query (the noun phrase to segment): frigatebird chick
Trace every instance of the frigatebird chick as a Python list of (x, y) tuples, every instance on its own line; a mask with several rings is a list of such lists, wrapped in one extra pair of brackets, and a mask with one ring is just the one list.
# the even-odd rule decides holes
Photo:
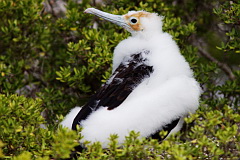
[(179, 48), (176, 43), (169, 34), (162, 31), (162, 17), (155, 13), (151, 13), (144, 11), (130, 11), (124, 15), (113, 15), (93, 8), (89, 8), (84, 11), (109, 21), (122, 27), (131, 33), (130, 37), (120, 42), (114, 50), (112, 75), (108, 80), (90, 99), (83, 107), (76, 107), (67, 115), (62, 125), (70, 128), (76, 131), (76, 126), (80, 125), (83, 129), (81, 133), (84, 137), (80, 143), (86, 140), (93, 142), (100, 141), (105, 149), (107, 146), (110, 134), (116, 134), (119, 136), (118, 141), (120, 145), (124, 142), (126, 136), (133, 130), (140, 133), (140, 137), (150, 137), (162, 140), (159, 135), (159, 131), (163, 130), (167, 131), (169, 135), (174, 132), (179, 131), (182, 125), (184, 117), (190, 113), (194, 113), (198, 107), (199, 103), (199, 98), (201, 90), (198, 83), (193, 77), (193, 73), (189, 65), (181, 54)]

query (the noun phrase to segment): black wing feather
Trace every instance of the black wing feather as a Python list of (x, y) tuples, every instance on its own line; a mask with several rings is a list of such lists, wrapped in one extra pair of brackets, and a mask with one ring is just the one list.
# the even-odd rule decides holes
[[(163, 128), (152, 135), (150, 137), (153, 139), (157, 139), (159, 142), (165, 139), (169, 134), (172, 130), (173, 129), (176, 127), (180, 119), (181, 118), (178, 118), (174, 120), (170, 123), (164, 126)], [(166, 131), (167, 131), (167, 134), (163, 137), (161, 137), (159, 133), (161, 130)]]
[(127, 60), (121, 63), (115, 71), (109, 81), (104, 84), (91, 98), (83, 107), (77, 115), (74, 120), (72, 125), (72, 129), (76, 131), (76, 125), (79, 125), (81, 121), (86, 119), (91, 113), (101, 107), (107, 107), (108, 110), (111, 110), (119, 106), (131, 93), (135, 87), (136, 87), (146, 78), (150, 76), (150, 75), (153, 71), (153, 67), (147, 64), (147, 60), (144, 55), (148, 54), (151, 52), (147, 50), (143, 50), (143, 51), (137, 53), (127, 58)]

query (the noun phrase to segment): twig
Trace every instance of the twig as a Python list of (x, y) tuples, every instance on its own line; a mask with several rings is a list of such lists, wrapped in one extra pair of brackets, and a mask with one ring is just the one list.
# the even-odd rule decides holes
[(232, 71), (232, 70), (229, 65), (225, 64), (227, 63), (221, 62), (219, 61), (210, 54), (209, 53), (205, 51), (204, 43), (205, 43), (203, 39), (199, 38), (198, 39), (196, 35), (193, 35), (192, 37), (193, 39), (192, 44), (198, 48), (199, 54), (218, 65), (218, 66), (221, 70), (225, 72), (225, 73), (229, 78), (231, 80), (235, 80), (236, 78)]
[(236, 78), (231, 69), (226, 63), (223, 63), (219, 61), (212, 56), (208, 53), (203, 50), (202, 48), (198, 48), (200, 54), (209, 60), (217, 64), (219, 67), (220, 68), (226, 73), (229, 78), (229, 79), (234, 80), (236, 79), (234, 78)]

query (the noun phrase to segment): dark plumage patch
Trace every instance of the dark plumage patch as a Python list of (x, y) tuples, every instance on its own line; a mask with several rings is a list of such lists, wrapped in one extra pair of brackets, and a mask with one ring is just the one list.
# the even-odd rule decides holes
[(107, 107), (108, 110), (111, 110), (119, 106), (131, 93), (134, 89), (136, 87), (146, 78), (148, 78), (153, 71), (153, 67), (148, 65), (148, 60), (143, 57), (147, 57), (145, 55), (149, 54), (151, 52), (147, 50), (142, 50), (142, 51), (125, 58), (126, 60), (122, 62), (114, 72), (110, 78), (91, 98), (83, 107), (77, 115), (74, 120), (72, 125), (72, 129), (76, 131), (76, 125), (79, 125), (81, 121), (86, 119), (91, 113), (95, 111), (101, 107)]
[[(172, 122), (164, 126), (162, 129), (158, 131), (154, 134), (150, 136), (152, 139), (157, 139), (159, 142), (165, 139), (169, 134), (172, 130), (173, 129), (176, 127), (180, 119), (180, 118), (173, 120)], [(161, 137), (159, 134), (160, 131), (163, 131), (161, 130), (166, 131), (167, 131), (167, 134), (165, 136)]]

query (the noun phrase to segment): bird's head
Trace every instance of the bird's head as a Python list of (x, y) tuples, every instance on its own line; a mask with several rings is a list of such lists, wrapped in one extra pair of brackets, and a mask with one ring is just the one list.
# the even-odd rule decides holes
[(138, 35), (147, 35), (151, 36), (152, 34), (161, 33), (162, 31), (162, 17), (159, 16), (155, 13), (151, 13), (144, 11), (129, 11), (127, 14), (123, 15), (115, 15), (111, 14), (98, 10), (94, 8), (89, 8), (85, 10), (85, 13), (89, 13), (97, 16), (116, 24), (122, 27), (131, 33), (133, 36)]

